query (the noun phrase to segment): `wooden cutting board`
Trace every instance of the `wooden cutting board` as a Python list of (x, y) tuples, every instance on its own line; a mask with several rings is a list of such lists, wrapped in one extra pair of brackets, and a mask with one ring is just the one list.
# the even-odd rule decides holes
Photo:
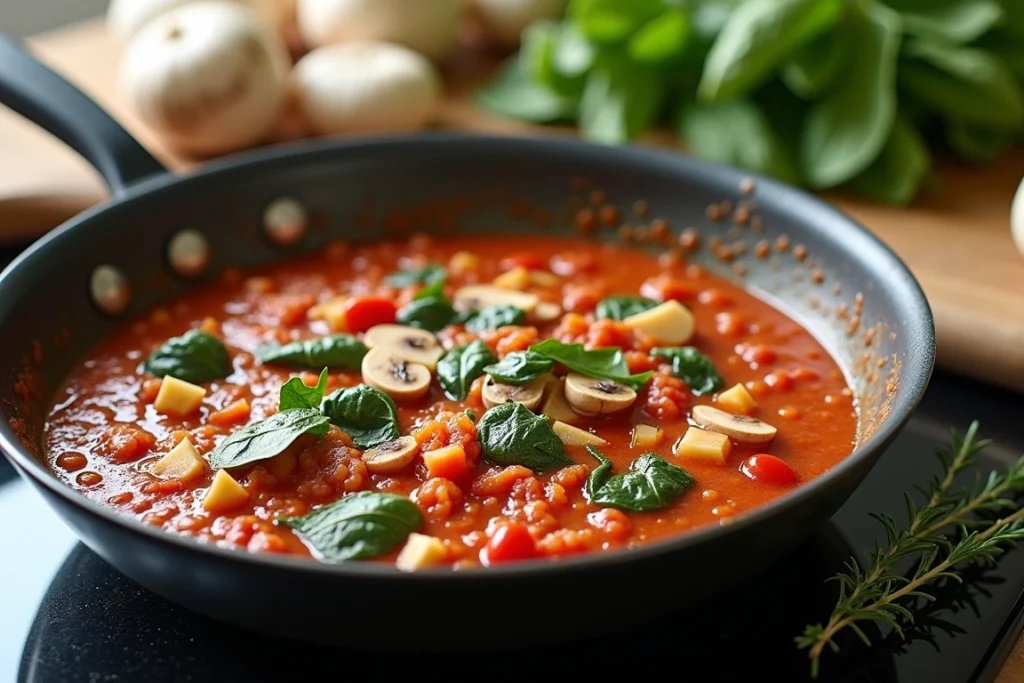
[[(1024, 392), (1024, 259), (1015, 249), (1009, 234), (1008, 215), (1013, 194), (1024, 173), (1024, 150), (1018, 150), (994, 166), (981, 169), (944, 164), (940, 168), (940, 183), (907, 209), (880, 206), (841, 196), (828, 197), (887, 242), (909, 265), (924, 287), (936, 315), (940, 364), (949, 369)], [(99, 177), (87, 164), (48, 135), (0, 107), (0, 241), (37, 235), (106, 196)], [(138, 121), (119, 99), (115, 88), (120, 46), (106, 35), (101, 22), (93, 21), (34, 38), (30, 44), (40, 57), (96, 99), (172, 169), (184, 170), (198, 162), (175, 155)], [(507, 134), (573, 134), (565, 129), (542, 128), (496, 119), (473, 108), (467, 95), (491, 73), (500, 56), (465, 45), (445, 66), (449, 91), (440, 114), (443, 128)], [(301, 125), (285, 121), (273, 137), (277, 141), (302, 136)], [(675, 144), (669, 137), (654, 135), (643, 143), (657, 145)]]

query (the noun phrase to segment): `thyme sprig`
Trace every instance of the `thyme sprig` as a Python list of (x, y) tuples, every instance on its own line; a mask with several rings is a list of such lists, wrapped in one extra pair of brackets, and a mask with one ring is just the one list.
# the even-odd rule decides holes
[[(902, 638), (904, 627), (914, 622), (914, 606), (922, 601), (931, 602), (935, 597), (923, 589), (931, 584), (962, 580), (955, 567), (970, 562), (992, 563), (1007, 547), (1024, 537), (1024, 508), (1019, 508), (1013, 497), (1024, 488), (1024, 456), (1004, 472), (993, 472), (966, 488), (957, 487), (958, 477), (977, 465), (976, 455), (991, 442), (976, 439), (978, 424), (974, 421), (963, 436), (954, 432), (948, 447), (935, 453), (941, 464), (941, 473), (933, 477), (926, 486), (917, 489), (924, 504), (920, 505), (910, 493), (905, 495), (907, 525), (903, 530), (892, 516), (872, 514), (885, 528), (887, 542), (884, 547), (876, 544), (864, 568), (852, 557), (846, 566), (847, 570), (832, 578), (839, 583), (839, 598), (827, 623), (808, 625), (796, 641), (799, 648), (808, 650), (812, 675), (816, 677), (825, 648), (838, 651), (837, 634), (849, 628), (867, 645), (872, 645), (861, 624), (872, 622), (889, 627)], [(907, 561), (917, 561), (913, 573), (905, 576), (897, 567)]]

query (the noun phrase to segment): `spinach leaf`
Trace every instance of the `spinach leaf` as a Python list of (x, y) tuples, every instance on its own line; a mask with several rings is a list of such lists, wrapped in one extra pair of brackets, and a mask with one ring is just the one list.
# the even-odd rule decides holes
[(484, 372), (492, 377), (500, 383), (520, 386), (528, 383), (554, 370), (554, 361), (532, 351), (514, 352), (509, 354), (499, 362), (485, 367)]
[(447, 301), (444, 291), (446, 283), (446, 279), (443, 275), (441, 278), (434, 280), (430, 282), (413, 296), (413, 300), (436, 299), (441, 299)]
[(497, 78), (486, 87), (476, 92), (474, 99), (477, 105), (493, 113), (510, 118), (539, 123), (550, 123), (571, 118), (576, 113), (577, 99), (560, 95), (546, 86), (531, 79), (525, 72), (518, 56), (510, 57), (500, 70)]
[(849, 180), (864, 170), (878, 157), (889, 138), (897, 110), (896, 75), (901, 36), (901, 23), (898, 15), (882, 5), (876, 3), (871, 5), (867, 15), (857, 18), (850, 30), (857, 57), (844, 75), (840, 85), (833, 93), (815, 103), (808, 114), (801, 146), (801, 154), (807, 179), (814, 188), (834, 187)]
[(889, 140), (878, 159), (860, 175), (851, 181), (851, 187), (879, 201), (899, 205), (909, 203), (916, 195), (930, 168), (931, 159), (927, 146), (916, 129), (901, 116), (896, 121)]
[(607, 59), (598, 63), (588, 76), (580, 100), (578, 117), (581, 134), (587, 139), (606, 144), (620, 144), (634, 139), (654, 122), (660, 112), (666, 88), (653, 68), (630, 64), (620, 59)]
[(652, 355), (665, 358), (671, 361), (674, 375), (686, 382), (694, 395), (700, 396), (711, 393), (720, 389), (724, 386), (724, 380), (719, 374), (712, 361), (693, 346), (685, 347), (658, 347), (651, 350)]
[(337, 390), (324, 400), (322, 410), (331, 422), (347, 433), (355, 444), (363, 449), (373, 448), (383, 443), (400, 437), (396, 406), (389, 396), (367, 385), (358, 386)]
[(549, 88), (556, 93), (570, 97), (578, 97), (582, 89), (583, 81), (580, 73), (565, 74), (557, 67), (555, 59), (556, 52), (565, 32), (563, 25), (547, 20), (539, 20), (527, 27), (522, 35), (519, 56), (523, 69), (540, 84)]
[(364, 491), (348, 495), (333, 503), (323, 506), (304, 516), (277, 518), (274, 523), (293, 528), (314, 551), (319, 559), (326, 562), (341, 562), (354, 559), (374, 557), (388, 552), (397, 546), (423, 523), (422, 515), (417, 506), (406, 497), (393, 494)]
[(300, 408), (307, 408), (319, 410), (326, 386), (329, 371), (324, 367), (319, 377), (318, 384), (314, 387), (307, 387), (300, 377), (294, 377), (288, 380), (280, 389), (279, 410), (284, 411)]
[(600, 301), (596, 308), (595, 314), (597, 318), (605, 318), (620, 321), (630, 316), (647, 311), (659, 305), (659, 302), (639, 296), (610, 296)]
[(465, 400), (472, 382), (483, 374), (485, 367), (497, 361), (497, 359), (488, 347), (480, 339), (472, 343), (454, 348), (441, 358), (437, 366), (437, 377), (447, 396), (453, 400)]
[(293, 408), (275, 414), (268, 418), (252, 424), (231, 434), (214, 449), (209, 458), (211, 467), (218, 469), (238, 467), (274, 457), (285, 451), (297, 439), (306, 434), (321, 437), (327, 433), (330, 423), (329, 419), (318, 410), (311, 408)]
[(231, 372), (231, 361), (225, 345), (216, 337), (200, 330), (194, 329), (179, 337), (171, 338), (150, 354), (144, 365), (145, 370), (156, 377), (172, 376), (183, 381), (198, 383), (226, 378)]
[(907, 34), (929, 38), (934, 38), (953, 43), (969, 43), (979, 38), (991, 29), (1002, 22), (1004, 18), (1003, 9), (996, 0), (888, 0), (887, 4), (901, 14)]
[(278, 363), (306, 369), (326, 368), (338, 370), (356, 371), (360, 370), (362, 360), (368, 349), (357, 337), (345, 334), (337, 334), (314, 339), (293, 342), (283, 345), (274, 342), (261, 345), (254, 354), (261, 363)]
[(692, 28), (689, 14), (679, 10), (669, 10), (650, 21), (632, 35), (629, 41), (628, 49), (631, 59), (639, 63), (654, 64), (669, 62), (681, 56), (684, 52), (691, 36)]
[(526, 311), (510, 305), (494, 305), (472, 313), (465, 323), (466, 329), (477, 334), (481, 334), (488, 331), (511, 325), (520, 325), (526, 321)]
[(663, 13), (665, 8), (662, 0), (575, 0), (570, 3), (568, 11), (575, 24), (588, 39), (599, 44), (616, 44), (626, 40), (643, 25)]
[(420, 298), (419, 296), (397, 311), (396, 320), (399, 324), (415, 327), (433, 332), (437, 332), (458, 320), (459, 316), (447, 298), (442, 295), (430, 295)]
[(652, 377), (653, 371), (631, 375), (620, 348), (602, 348), (586, 350), (582, 344), (565, 344), (554, 339), (549, 339), (529, 347), (530, 351), (562, 365), (571, 370), (592, 378), (608, 379), (624, 383), (636, 389), (640, 388)]
[(441, 265), (434, 263), (430, 263), (422, 267), (401, 270), (388, 276), (385, 280), (387, 284), (398, 287), (406, 287), (421, 284), (432, 284), (440, 280), (444, 280), (446, 276), (446, 270)]
[(703, 101), (725, 101), (747, 93), (766, 79), (785, 58), (802, 45), (837, 23), (844, 7), (844, 0), (748, 0), (737, 7), (731, 14), (714, 42), (706, 59), (698, 92)]
[(1024, 116), (1024, 93), (1007, 66), (991, 53), (980, 49), (955, 47), (922, 41), (914, 41), (908, 45), (905, 54), (908, 59), (900, 66), (900, 84), (916, 99), (951, 119), (986, 127), (1019, 129)]
[(698, 104), (684, 110), (680, 123), (680, 132), (691, 148), (702, 158), (774, 176), (789, 182), (798, 182), (799, 176), (791, 150), (779, 139), (777, 132), (759, 105), (749, 100), (737, 99), (728, 102), (707, 104)]
[(565, 455), (563, 443), (554, 432), (546, 416), (536, 416), (520, 403), (504, 403), (486, 411), (477, 424), (478, 435), (485, 458), (499, 466), (522, 465), (539, 472), (571, 465), (573, 461)]
[(685, 470), (652, 453), (645, 453), (631, 463), (628, 473), (613, 476), (605, 480), (612, 467), (612, 462), (593, 446), (587, 446), (586, 451), (601, 463), (588, 478), (585, 490), (590, 502), (633, 512), (647, 512), (661, 509), (671, 504), (691, 486), (694, 478)]
[(805, 99), (814, 99), (831, 86), (843, 72), (848, 62), (852, 47), (846, 31), (834, 30), (822, 34), (796, 51), (782, 66), (780, 76), (790, 90)]
[[(1013, 144), (1013, 133), (1008, 130), (995, 129), (964, 123), (960, 121), (949, 121), (946, 126), (946, 140), (949, 147), (959, 158), (971, 163), (980, 164), (990, 163), (994, 161)], [(926, 160), (930, 161), (925, 147)], [(927, 165), (923, 170), (927, 172)]]

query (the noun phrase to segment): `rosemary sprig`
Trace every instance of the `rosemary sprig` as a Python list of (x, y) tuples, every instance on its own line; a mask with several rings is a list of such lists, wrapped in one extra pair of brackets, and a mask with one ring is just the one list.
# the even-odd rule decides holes
[[(886, 528), (887, 547), (876, 546), (863, 569), (853, 557), (846, 565), (847, 569), (832, 578), (839, 583), (839, 598), (827, 623), (810, 625), (796, 639), (797, 647), (809, 650), (812, 676), (817, 677), (821, 657), (826, 647), (838, 652), (837, 635), (848, 628), (870, 647), (872, 643), (860, 625), (867, 621), (889, 626), (900, 637), (904, 626), (914, 622), (913, 606), (919, 601), (933, 601), (933, 595), (921, 589), (942, 580), (962, 581), (955, 568), (966, 562), (993, 562), (1005, 547), (1024, 537), (1024, 508), (1019, 508), (1012, 497), (1024, 488), (1024, 456), (1005, 472), (994, 472), (965, 489), (954, 488), (959, 475), (977, 465), (976, 454), (991, 442), (976, 439), (978, 424), (974, 421), (963, 436), (953, 432), (949, 447), (936, 453), (943, 470), (918, 491), (925, 502), (920, 507), (911, 494), (905, 494), (907, 526), (901, 530), (895, 519), (887, 515), (871, 515)], [(896, 564), (916, 559), (916, 568), (909, 577), (898, 572)], [(945, 535), (955, 528), (960, 531), (953, 537)]]

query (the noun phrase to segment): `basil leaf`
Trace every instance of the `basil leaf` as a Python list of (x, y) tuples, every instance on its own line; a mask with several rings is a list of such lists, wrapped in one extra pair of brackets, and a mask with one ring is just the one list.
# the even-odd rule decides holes
[(488, 85), (474, 94), (474, 101), (478, 106), (493, 113), (510, 118), (538, 123), (550, 123), (569, 119), (576, 113), (577, 99), (560, 95), (542, 84), (533, 81), (523, 69), (518, 55), (508, 59), (496, 78)]
[(690, 148), (700, 157), (728, 165), (736, 166), (782, 179), (789, 182), (796, 182), (799, 178), (795, 161), (789, 148), (781, 141), (764, 112), (757, 104), (748, 100), (738, 99), (728, 102), (696, 105), (684, 111), (680, 125), (680, 131)]
[(499, 362), (485, 367), (484, 372), (492, 377), (500, 383), (519, 386), (530, 382), (554, 370), (554, 361), (532, 351), (514, 352), (509, 354)]
[(396, 439), (400, 436), (396, 406), (389, 396), (367, 385), (358, 386), (337, 390), (324, 400), (322, 410), (331, 422), (347, 433), (354, 443), (362, 449), (374, 448), (384, 442)]
[(640, 135), (658, 117), (665, 92), (665, 85), (653, 68), (646, 68), (627, 63), (620, 59), (611, 59), (598, 64), (588, 76), (581, 96), (578, 117), (579, 128), (583, 136), (589, 140), (607, 144), (619, 144), (630, 141)]
[(279, 410), (284, 411), (301, 408), (306, 408), (319, 410), (326, 386), (329, 371), (324, 367), (319, 377), (318, 384), (314, 387), (307, 387), (300, 377), (294, 377), (288, 380), (280, 389)]
[(494, 305), (473, 313), (465, 323), (466, 330), (479, 334), (506, 326), (523, 324), (526, 319), (526, 311), (510, 305)]
[(931, 166), (931, 157), (927, 147), (917, 130), (900, 116), (894, 125), (889, 141), (879, 157), (860, 175), (851, 181), (851, 187), (864, 194), (878, 201), (898, 205), (907, 204), (915, 197)]
[(231, 361), (226, 347), (219, 339), (203, 331), (193, 329), (178, 337), (171, 338), (150, 354), (144, 365), (145, 370), (156, 377), (163, 377), (169, 375), (187, 382), (198, 383), (226, 378), (231, 372)]
[(523, 465), (538, 472), (542, 472), (573, 464), (572, 460), (565, 455), (563, 443), (554, 432), (546, 416), (536, 416), (520, 403), (506, 403), (494, 407), (484, 413), (477, 426), (478, 435), (485, 458), (498, 465)]
[(447, 301), (444, 291), (447, 279), (444, 276), (429, 283), (413, 296), (413, 300), (434, 299), (441, 299)]
[(417, 506), (406, 497), (393, 494), (364, 491), (348, 495), (333, 503), (323, 506), (304, 516), (277, 518), (274, 523), (293, 528), (314, 551), (319, 559), (326, 562), (339, 562), (382, 555), (395, 548), (423, 523), (422, 515)]
[(619, 321), (636, 314), (644, 312), (658, 306), (659, 302), (639, 296), (610, 296), (600, 301), (596, 307), (595, 314), (598, 319), (604, 318)]
[(468, 394), (470, 386), (475, 379), (483, 374), (485, 367), (497, 361), (497, 359), (488, 347), (480, 339), (472, 343), (454, 348), (441, 358), (437, 365), (437, 377), (447, 396), (453, 400), (464, 400)]
[(682, 55), (690, 39), (692, 28), (689, 14), (679, 10), (669, 10), (649, 22), (641, 28), (630, 38), (628, 49), (630, 57), (638, 63), (657, 64), (674, 60)]
[(801, 97), (810, 100), (817, 97), (836, 81), (848, 63), (852, 46), (848, 39), (849, 33), (842, 30), (832, 30), (819, 36), (796, 51), (781, 68), (780, 76), (789, 89)]
[(900, 67), (900, 84), (919, 101), (955, 120), (987, 127), (1018, 129), (1024, 119), (1024, 93), (1007, 66), (999, 59), (987, 51), (971, 48), (954, 47), (915, 40), (906, 47), (907, 60)]
[(993, 129), (964, 123), (960, 121), (949, 121), (946, 126), (946, 141), (950, 148), (960, 159), (977, 164), (986, 164), (994, 161), (1013, 144), (1013, 133), (1007, 130)]
[(694, 395), (699, 396), (715, 392), (724, 386), (724, 381), (710, 359), (692, 346), (685, 347), (659, 347), (652, 349), (651, 354), (657, 357), (662, 357), (671, 361), (674, 375), (686, 382)]
[(554, 339), (549, 339), (528, 348), (533, 352), (565, 366), (572, 371), (594, 378), (608, 379), (627, 384), (638, 390), (652, 377), (653, 372), (647, 372), (634, 375), (630, 374), (621, 350), (617, 348), (603, 348), (586, 350), (582, 344), (565, 344)]
[(802, 45), (836, 24), (844, 8), (844, 0), (748, 0), (737, 7), (731, 14), (713, 44), (704, 64), (703, 72), (698, 91), (701, 98), (707, 102), (728, 100), (748, 93), (767, 78), (781, 61)]
[(295, 440), (306, 434), (321, 437), (327, 433), (330, 423), (329, 419), (318, 410), (310, 408), (295, 408), (277, 413), (268, 418), (250, 425), (231, 434), (214, 449), (209, 458), (210, 466), (216, 469), (232, 468), (271, 458), (283, 452), (293, 444)]
[(458, 320), (458, 314), (454, 309), (448, 299), (443, 296), (430, 296), (422, 298), (417, 298), (398, 310), (396, 317), (397, 323), (430, 331), (437, 332)]
[(935, 38), (954, 43), (969, 43), (979, 38), (991, 29), (1002, 22), (1004, 15), (1003, 9), (996, 0), (888, 0), (887, 4), (901, 15), (907, 33), (918, 37)]
[(422, 267), (401, 270), (388, 276), (385, 280), (387, 284), (398, 287), (406, 287), (421, 284), (432, 284), (440, 280), (444, 280), (446, 276), (446, 271), (441, 265), (434, 263), (430, 263)]
[(326, 368), (337, 370), (358, 371), (361, 367), (361, 362), (368, 350), (366, 346), (357, 338), (351, 335), (339, 334), (313, 339), (293, 342), (283, 345), (274, 342), (261, 345), (256, 352), (256, 358), (262, 363), (278, 363), (306, 369)]
[(628, 473), (613, 476), (604, 480), (612, 466), (612, 462), (593, 446), (587, 446), (586, 450), (601, 463), (591, 474), (586, 485), (586, 493), (591, 502), (632, 512), (648, 512), (661, 509), (671, 504), (693, 484), (693, 477), (684, 469), (672, 464), (653, 453), (645, 453), (631, 463)]
[(809, 111), (801, 144), (801, 155), (807, 180), (816, 188), (834, 187), (847, 181), (864, 170), (878, 157), (889, 138), (897, 111), (896, 70), (901, 38), (901, 25), (898, 15), (880, 4), (871, 4), (867, 15), (859, 18), (849, 27), (850, 39), (856, 47), (857, 58), (851, 63), (836, 92), (815, 103)]

